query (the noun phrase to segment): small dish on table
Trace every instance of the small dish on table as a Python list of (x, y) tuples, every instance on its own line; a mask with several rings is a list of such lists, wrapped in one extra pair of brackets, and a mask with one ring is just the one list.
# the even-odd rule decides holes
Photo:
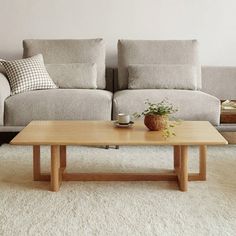
[(113, 120), (113, 125), (118, 128), (132, 128), (133, 127), (134, 123), (135, 122), (131, 121), (128, 123), (119, 123), (116, 119), (114, 122)]

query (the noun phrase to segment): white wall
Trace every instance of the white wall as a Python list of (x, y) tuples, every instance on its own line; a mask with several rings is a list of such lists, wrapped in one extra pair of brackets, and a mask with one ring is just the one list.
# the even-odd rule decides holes
[(107, 44), (107, 64), (113, 67), (116, 63), (116, 43), (119, 38), (140, 39), (190, 39), (195, 38), (199, 40), (201, 48), (201, 58), (202, 64), (213, 65), (231, 65), (236, 66), (236, 0), (0, 0), (0, 58), (4, 58), (8, 59), (19, 58), (22, 54), (22, 40), (26, 38), (88, 38), (101, 37), (105, 39)]

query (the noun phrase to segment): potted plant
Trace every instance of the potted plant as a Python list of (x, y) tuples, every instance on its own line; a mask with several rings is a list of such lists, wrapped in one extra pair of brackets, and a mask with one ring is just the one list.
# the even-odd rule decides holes
[(178, 111), (174, 106), (165, 99), (158, 103), (153, 103), (149, 101), (150, 100), (145, 101), (146, 108), (141, 114), (137, 113), (134, 113), (134, 117), (137, 118), (144, 116), (144, 123), (149, 130), (154, 131), (162, 131), (164, 136), (168, 137), (175, 134), (169, 129), (175, 125), (171, 124), (170, 125), (169, 119), (170, 115)]

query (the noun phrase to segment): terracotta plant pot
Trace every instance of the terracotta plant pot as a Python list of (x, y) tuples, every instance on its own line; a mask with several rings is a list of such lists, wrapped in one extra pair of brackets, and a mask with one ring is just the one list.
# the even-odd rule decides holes
[(152, 115), (146, 115), (144, 119), (144, 123), (149, 130), (154, 131), (159, 131), (165, 129), (167, 125), (168, 120), (168, 116)]

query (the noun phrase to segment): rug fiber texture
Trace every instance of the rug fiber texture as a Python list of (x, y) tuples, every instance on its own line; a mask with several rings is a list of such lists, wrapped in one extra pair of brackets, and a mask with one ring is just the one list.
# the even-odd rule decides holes
[[(120, 236), (129, 235), (133, 236), (158, 235), (215, 235), (236, 235), (236, 146), (208, 147), (207, 172), (207, 182), (189, 182), (188, 192), (180, 192), (176, 182), (63, 182), (59, 192), (55, 193), (49, 191), (49, 182), (33, 182), (32, 177), (32, 147), (25, 147), (2, 145), (0, 149), (0, 236), (23, 235), (83, 235)], [(156, 172), (162, 169), (173, 169), (172, 147), (122, 147), (118, 150), (114, 149), (107, 150), (100, 147), (68, 147), (68, 171), (93, 172)], [(189, 169), (195, 172), (198, 168), (198, 148), (189, 148)], [(49, 156), (51, 150), (47, 147), (42, 147), (42, 170), (47, 171), (50, 167)]]

